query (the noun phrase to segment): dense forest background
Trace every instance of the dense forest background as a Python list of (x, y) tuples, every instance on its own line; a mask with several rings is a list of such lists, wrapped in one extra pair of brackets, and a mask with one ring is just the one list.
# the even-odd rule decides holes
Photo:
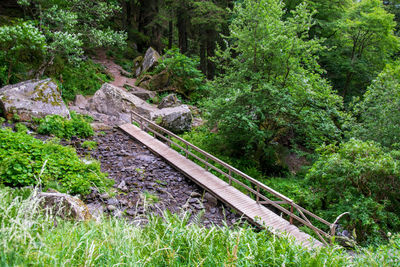
[[(400, 232), (400, 94), (399, 39), (400, 1), (353, 0), (239, 0), (235, 1), (221, 0), (125, 0), (103, 1), (81, 0), (7, 0), (0, 3), (0, 86), (33, 78), (52, 77), (60, 83), (66, 101), (72, 100), (76, 94), (93, 94), (107, 78), (99, 66), (89, 60), (101, 48), (128, 71), (133, 71), (135, 62), (150, 46), (165, 56), (160, 66), (171, 71), (177, 81), (174, 87), (184, 100), (200, 107), (207, 124), (183, 135), (189, 140), (223, 158), (258, 179), (289, 196), (306, 208), (331, 221), (344, 212), (350, 212), (350, 216), (342, 219), (344, 227), (355, 230), (358, 241), (365, 244), (378, 243), (388, 239), (390, 232)], [(148, 74), (155, 75), (163, 70), (157, 68)]]

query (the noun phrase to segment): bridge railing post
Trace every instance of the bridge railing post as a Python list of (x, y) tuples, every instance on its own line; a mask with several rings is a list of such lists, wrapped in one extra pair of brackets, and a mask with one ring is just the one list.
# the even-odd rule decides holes
[(257, 189), (256, 202), (259, 203), (259, 198), (260, 190), (259, 185), (257, 185)]
[(231, 173), (231, 169), (229, 169), (229, 176), (228, 174), (229, 185), (232, 185), (232, 178), (231, 180), (232, 176)]
[(208, 161), (208, 157), (205, 157), (205, 163), (206, 161), (205, 166), (205, 170), (208, 171), (208, 164), (207, 166)]
[(290, 224), (293, 224), (293, 216), (292, 218), (293, 212), (293, 203), (291, 203), (290, 214), (291, 212), (290, 216), (291, 214), (290, 219)]
[(186, 154), (186, 158), (188, 158), (188, 152), (189, 148), (187, 143), (186, 146), (186, 152), (185, 150)]

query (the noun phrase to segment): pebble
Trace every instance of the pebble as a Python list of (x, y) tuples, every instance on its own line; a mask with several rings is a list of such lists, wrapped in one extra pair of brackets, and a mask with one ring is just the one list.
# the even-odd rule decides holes
[(117, 208), (113, 205), (107, 205), (107, 210), (111, 211), (115, 211)]

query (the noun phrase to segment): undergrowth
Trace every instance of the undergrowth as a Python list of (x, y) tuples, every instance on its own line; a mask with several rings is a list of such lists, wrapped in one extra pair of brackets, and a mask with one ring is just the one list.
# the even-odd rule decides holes
[(107, 174), (101, 172), (100, 166), (99, 162), (92, 160), (84, 162), (77, 155), (75, 149), (58, 144), (56, 140), (45, 142), (37, 139), (23, 131), (19, 132), (14, 132), (8, 128), (0, 128), (0, 184), (19, 187), (36, 185), (40, 179), (45, 187), (50, 186), (55, 187), (60, 191), (75, 194), (89, 194), (91, 187), (98, 187), (102, 192), (112, 185), (112, 180), (106, 178)]
[(310, 251), (296, 244), (292, 240), (285, 238), (278, 238), (265, 231), (255, 232), (251, 227), (215, 227), (205, 228), (199, 225), (189, 223), (189, 214), (176, 215), (165, 212), (163, 218), (149, 215), (147, 224), (139, 227), (134, 223), (114, 218), (103, 218), (101, 222), (90, 221), (80, 222), (64, 221), (49, 216), (40, 210), (38, 200), (34, 194), (21, 196), (14, 190), (7, 188), (0, 188), (0, 266), (28, 265), (33, 266), (194, 266), (386, 266), (398, 266), (400, 262), (400, 236), (393, 236), (388, 246), (381, 246), (376, 249), (360, 249), (355, 256), (351, 256), (338, 247), (331, 247)]
[(74, 65), (68, 64), (64, 66), (61, 72), (54, 77), (60, 81), (60, 86), (62, 90), (62, 96), (65, 101), (73, 101), (76, 95), (80, 94), (83, 95), (92, 95), (100, 88), (102, 84), (111, 80), (111, 78), (100, 64), (94, 63), (91, 59), (86, 61), (82, 62), (78, 65)]
[(94, 131), (90, 124), (93, 120), (91, 117), (79, 114), (71, 110), (71, 119), (69, 120), (61, 116), (57, 115), (49, 115), (42, 119), (38, 119), (39, 125), (37, 131), (39, 134), (54, 135), (59, 138), (69, 139), (74, 136), (84, 138), (89, 137), (94, 135)]

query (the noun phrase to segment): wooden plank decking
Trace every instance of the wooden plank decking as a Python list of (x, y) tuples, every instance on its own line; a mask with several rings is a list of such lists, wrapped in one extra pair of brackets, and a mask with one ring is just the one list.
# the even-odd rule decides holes
[(320, 242), (309, 235), (299, 230), (296, 226), (292, 225), (286, 220), (276, 214), (272, 211), (260, 204), (243, 193), (190, 160), (186, 158), (165, 144), (151, 136), (132, 124), (125, 124), (120, 126), (123, 131), (144, 145), (148, 147), (151, 151), (165, 159), (172, 166), (223, 202), (245, 216), (251, 222), (259, 226), (266, 227), (269, 231), (279, 235), (287, 234), (294, 237), (296, 241), (300, 242), (304, 246), (310, 248), (320, 247), (325, 246)]

